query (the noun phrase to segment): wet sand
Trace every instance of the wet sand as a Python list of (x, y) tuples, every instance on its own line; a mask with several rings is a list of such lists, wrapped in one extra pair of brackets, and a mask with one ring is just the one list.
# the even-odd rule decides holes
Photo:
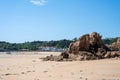
[(58, 53), (54, 52), (12, 52), (12, 54), (2, 54), (2, 51), (0, 54), (0, 80), (120, 80), (120, 59), (108, 59), (100, 60), (84, 61), (80, 61), (64, 62), (46, 61), (42, 61), (42, 59), (41, 58), (52, 54), (54, 55), (58, 55), (61, 53), (57, 52)]

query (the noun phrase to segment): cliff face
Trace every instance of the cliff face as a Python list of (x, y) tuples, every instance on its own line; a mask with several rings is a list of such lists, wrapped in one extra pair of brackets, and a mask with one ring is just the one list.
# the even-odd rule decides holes
[(112, 44), (112, 48), (113, 47), (117, 48), (117, 50), (115, 49), (113, 50), (109, 47), (105, 46), (102, 40), (102, 38), (99, 33), (95, 32), (93, 32), (93, 33), (89, 35), (90, 34), (86, 34), (82, 36), (76, 41), (71, 43), (69, 46), (68, 50), (64, 51), (66, 52), (61, 53), (61, 55), (57, 56), (52, 56), (54, 55), (48, 56), (42, 60), (48, 61), (46, 60), (57, 61), (66, 61), (81, 60), (91, 60), (100, 59), (109, 58), (120, 57), (120, 39), (118, 39), (118, 41)]

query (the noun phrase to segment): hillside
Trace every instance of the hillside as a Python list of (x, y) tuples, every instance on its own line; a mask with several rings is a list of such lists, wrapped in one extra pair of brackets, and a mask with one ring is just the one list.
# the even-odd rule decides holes
[[(39, 47), (47, 47), (45, 46), (49, 47), (62, 48), (63, 49), (64, 47), (64, 49), (69, 47), (69, 44), (72, 42), (76, 41), (77, 38), (72, 39), (74, 40), (70, 40), (64, 39), (55, 41), (51, 40), (53, 41), (35, 41), (31, 42), (17, 43), (11, 43), (3, 41), (0, 41), (0, 51), (19, 51), (24, 50), (27, 49), (25, 50), (35, 51), (39, 49)], [(112, 44), (112, 43), (117, 41), (118, 37), (114, 38), (107, 38), (103, 39), (104, 44)]]

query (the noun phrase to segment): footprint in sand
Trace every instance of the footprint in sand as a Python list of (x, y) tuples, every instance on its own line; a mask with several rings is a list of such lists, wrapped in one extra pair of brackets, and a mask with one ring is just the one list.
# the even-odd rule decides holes
[(80, 72), (83, 72), (83, 70), (80, 70)]
[(49, 71), (44, 71), (42, 72), (47, 73)]
[(1, 77), (0, 75), (0, 79), (4, 79)]
[(60, 77), (63, 77), (63, 75), (60, 75)]
[(27, 73), (28, 73), (32, 71), (27, 71)]
[(19, 75), (15, 73), (14, 74), (10, 73), (5, 73), (7, 74), (2, 74), (2, 76), (6, 76), (13, 75)]
[(78, 79), (81, 79), (88, 80), (88, 78), (79, 77), (81, 78)]
[(50, 74), (49, 77), (52, 77)]
[(71, 73), (71, 75), (74, 75), (74, 73)]
[(27, 74), (25, 73), (35, 72), (35, 70), (31, 71), (21, 72), (21, 74)]
[(33, 79), (36, 80), (41, 80), (39, 79)]
[(10, 68), (7, 68), (7, 70), (10, 70)]
[(82, 77), (78, 78), (81, 79), (82, 79)]
[(32, 62), (36, 62), (36, 60), (32, 60)]
[(25, 74), (25, 72), (21, 72), (21, 74)]

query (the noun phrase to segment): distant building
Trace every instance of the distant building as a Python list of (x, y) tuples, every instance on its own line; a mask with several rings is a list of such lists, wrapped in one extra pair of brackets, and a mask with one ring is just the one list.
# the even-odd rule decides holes
[(41, 51), (45, 51), (58, 52), (63, 52), (64, 50), (65, 49), (60, 49), (53, 47), (39, 47), (38, 50)]
[(29, 51), (29, 49), (22, 49), (19, 51)]

